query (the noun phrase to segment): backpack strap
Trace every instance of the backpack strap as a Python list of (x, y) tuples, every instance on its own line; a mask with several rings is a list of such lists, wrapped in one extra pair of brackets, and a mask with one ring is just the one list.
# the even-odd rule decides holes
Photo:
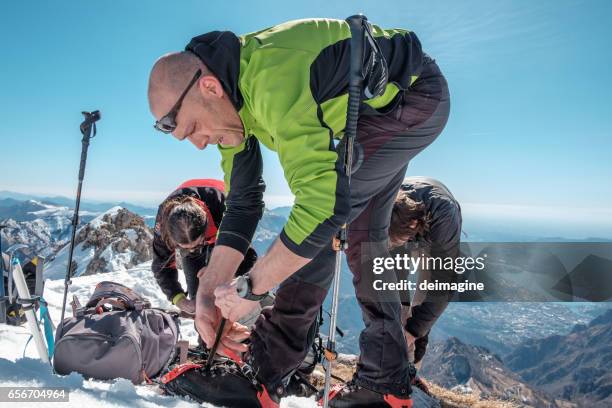
[(126, 310), (136, 310), (140, 311), (151, 307), (149, 300), (143, 298), (131, 289), (119, 283), (108, 281), (104, 281), (97, 284), (93, 294), (86, 305), (86, 307), (98, 307), (101, 299), (116, 299), (122, 301), (125, 305)]
[(128, 306), (125, 302), (120, 299), (116, 298), (101, 298), (98, 302), (94, 307), (97, 313), (101, 314), (104, 310), (104, 305), (110, 304), (113, 308), (113, 310), (117, 309), (118, 310), (128, 310)]

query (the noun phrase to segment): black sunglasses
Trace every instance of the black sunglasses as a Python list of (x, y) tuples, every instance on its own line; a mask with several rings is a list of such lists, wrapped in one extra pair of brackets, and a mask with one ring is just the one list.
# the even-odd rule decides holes
[(204, 243), (192, 248), (188, 249), (178, 247), (179, 255), (180, 253), (181, 258), (190, 257), (194, 258), (195, 257), (205, 256), (206, 260), (206, 264), (208, 263), (208, 259), (212, 250), (211, 245), (205, 242)]
[(155, 122), (154, 128), (159, 131), (167, 134), (171, 133), (175, 130), (177, 126), (176, 121), (176, 117), (181, 107), (183, 101), (185, 97), (191, 88), (202, 74), (202, 70), (198, 69), (186, 88), (184, 90), (175, 104), (169, 112), (158, 120)]

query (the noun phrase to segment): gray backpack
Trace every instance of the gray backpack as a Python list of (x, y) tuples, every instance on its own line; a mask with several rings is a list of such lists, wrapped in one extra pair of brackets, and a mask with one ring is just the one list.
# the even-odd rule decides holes
[(105, 281), (99, 283), (85, 307), (81, 307), (75, 295), (72, 303), (73, 317), (65, 318), (63, 328), (58, 326), (53, 362), (56, 373), (63, 374), (77, 372), (89, 378), (102, 379), (126, 378), (137, 384), (156, 376), (166, 369), (175, 357), (178, 338), (178, 318), (164, 311), (150, 307), (150, 302), (123, 285), (113, 282)]

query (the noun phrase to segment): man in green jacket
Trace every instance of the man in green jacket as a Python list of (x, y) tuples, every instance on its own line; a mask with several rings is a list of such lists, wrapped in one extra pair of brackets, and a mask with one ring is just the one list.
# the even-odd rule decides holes
[[(366, 327), (360, 337), (361, 355), (354, 381), (331, 399), (331, 407), (377, 404), (384, 406), (406, 406), (410, 403), (409, 366), (400, 318), (400, 302), (397, 293), (376, 294), (367, 283), (373, 273), (367, 262), (371, 248), (387, 248), (389, 221), (395, 195), (402, 181), (409, 161), (435, 140), (446, 124), (450, 106), (447, 84), (434, 61), (422, 52), (420, 42), (412, 32), (397, 29), (385, 30), (372, 25), (372, 32), (388, 64), (389, 80), (383, 95), (364, 102), (358, 125), (355, 162), (350, 189), (342, 169), (341, 144), (337, 149), (346, 121), (350, 31), (345, 21), (328, 19), (309, 19), (289, 22), (240, 37), (230, 32), (216, 31), (194, 37), (183, 52), (165, 55), (154, 64), (149, 81), (149, 104), (159, 130), (204, 149), (210, 144), (219, 145), (228, 193), (225, 212), (206, 274), (201, 276), (196, 303), (196, 326), (210, 348), (222, 315), (233, 322), (256, 306), (254, 299), (279, 285), (274, 307), (264, 311), (250, 334), (235, 324), (229, 325), (221, 345), (243, 353), (273, 402), (282, 396), (287, 377), (299, 366), (313, 337), (313, 323), (333, 279), (334, 261), (333, 238), (342, 224), (350, 221), (348, 258)], [(264, 208), (261, 145), (276, 152), (295, 200), (288, 222), (266, 255), (258, 261), (245, 281), (232, 278), (248, 248)], [(248, 333), (251, 339), (249, 348), (240, 342)], [(394, 270), (381, 277), (393, 280)], [(365, 51), (366, 57), (373, 51), (369, 43)]]

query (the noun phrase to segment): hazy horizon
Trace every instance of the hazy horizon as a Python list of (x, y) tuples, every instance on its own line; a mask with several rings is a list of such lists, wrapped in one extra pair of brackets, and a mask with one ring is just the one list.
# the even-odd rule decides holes
[[(569, 239), (578, 239), (595, 238), (612, 239), (612, 209), (600, 207), (585, 207), (508, 205), (495, 203), (475, 203), (465, 202), (461, 204), (464, 223), (464, 228), (470, 237), (470, 230), (497, 236), (518, 238), (523, 237), (527, 239), (559, 237)], [(87, 194), (82, 194), (82, 201), (94, 204), (116, 204), (122, 202), (152, 209), (156, 209), (169, 192), (157, 194), (155, 201), (139, 201), (122, 198), (116, 199), (100, 196), (93, 197)], [(64, 195), (0, 190), (0, 200), (9, 196), (15, 196), (20, 200), (24, 200), (31, 196), (51, 199), (57, 197), (70, 200), (75, 198), (68, 195)], [(272, 210), (279, 208), (292, 206), (292, 196), (277, 196), (265, 194), (264, 199), (267, 209)]]

